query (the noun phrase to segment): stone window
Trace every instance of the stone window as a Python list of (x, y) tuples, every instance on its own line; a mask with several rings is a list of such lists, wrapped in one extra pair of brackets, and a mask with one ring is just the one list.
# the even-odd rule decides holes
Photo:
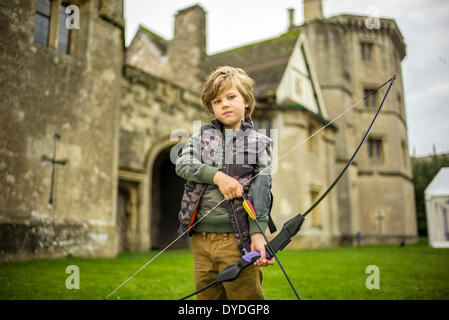
[(68, 4), (61, 4), (59, 12), (60, 18), (59, 28), (58, 43), (58, 49), (59, 51), (67, 54), (69, 53), (70, 43), (71, 30), (66, 27), (66, 20), (69, 16), (70, 15), (66, 13), (66, 9), (68, 6)]
[(398, 91), (397, 95), (398, 105), (398, 111), (401, 116), (403, 116), (402, 109), (403, 111), (402, 106), (402, 100), (401, 95)]
[(34, 38), (35, 42), (39, 43), (43, 45), (47, 46), (49, 41), (50, 24), (51, 10), (51, 0), (37, 0), (35, 19), (35, 27)]
[(375, 89), (369, 88), (364, 88), (364, 92), (363, 93), (366, 98), (365, 101), (365, 107), (370, 108), (375, 108), (377, 105), (377, 91), (372, 94), (369, 93)]
[(407, 164), (408, 152), (406, 144), (404, 140), (402, 138), (401, 143), (401, 144), (402, 153), (403, 163), (406, 168)]
[(35, 30), (34, 31), (34, 41), (43, 45), (54, 48), (61, 52), (68, 54), (70, 53), (71, 43), (71, 30), (66, 27), (66, 21), (70, 14), (66, 14), (66, 8), (70, 5), (60, 0), (36, 0)]
[(371, 160), (383, 160), (384, 158), (383, 146), (383, 142), (382, 138), (369, 138), (368, 141), (367, 145), (368, 149), (368, 155)]
[(302, 93), (302, 89), (301, 80), (300, 78), (296, 78), (295, 81), (295, 91), (297, 95), (298, 96), (300, 97)]
[[(322, 227), (321, 214), (320, 205), (318, 205), (313, 211), (311, 215), (311, 227), (315, 229), (321, 229)], [(311, 204), (315, 203), (319, 198), (320, 197), (320, 193), (316, 190), (311, 190), (310, 192)]]
[(374, 47), (373, 43), (363, 42), (361, 44), (361, 57), (362, 61), (373, 61), (373, 49)]
[[(310, 139), (307, 142), (309, 150), (312, 154), (317, 154), (318, 146), (319, 139), (315, 137)], [(309, 124), (308, 133), (308, 137), (312, 137), (319, 129), (319, 127), (311, 123)]]

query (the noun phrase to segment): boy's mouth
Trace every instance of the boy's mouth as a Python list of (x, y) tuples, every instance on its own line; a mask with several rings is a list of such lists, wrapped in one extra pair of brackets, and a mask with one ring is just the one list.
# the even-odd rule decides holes
[(223, 116), (227, 115), (232, 114), (232, 111), (228, 111), (224, 113), (223, 112)]

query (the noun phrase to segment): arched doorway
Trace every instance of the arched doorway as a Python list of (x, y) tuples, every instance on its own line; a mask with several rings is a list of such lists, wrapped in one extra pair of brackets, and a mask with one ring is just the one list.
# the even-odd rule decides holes
[[(152, 174), (152, 183), (151, 225), (151, 249), (163, 249), (174, 240), (178, 237), (177, 230), (179, 226), (178, 217), (185, 181), (176, 175), (175, 166), (170, 159), (170, 146), (159, 153), (154, 162)], [(173, 244), (170, 248), (183, 248), (187, 247), (187, 243), (180, 239)]]

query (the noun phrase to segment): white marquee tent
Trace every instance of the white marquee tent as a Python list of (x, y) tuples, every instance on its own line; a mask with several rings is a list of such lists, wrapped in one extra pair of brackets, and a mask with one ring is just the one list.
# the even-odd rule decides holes
[(430, 247), (439, 248), (449, 248), (449, 168), (442, 168), (425, 190), (427, 225), (429, 244)]

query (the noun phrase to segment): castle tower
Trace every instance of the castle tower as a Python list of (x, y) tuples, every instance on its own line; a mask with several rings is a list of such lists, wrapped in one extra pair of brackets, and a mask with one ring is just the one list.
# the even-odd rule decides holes
[(171, 80), (181, 86), (199, 92), (202, 84), (201, 80), (201, 64), (204, 60), (206, 55), (206, 13), (202, 7), (198, 5), (193, 6), (178, 11), (175, 16), (174, 37), (168, 44), (167, 56), (172, 70), (172, 76)]
[[(406, 47), (401, 32), (393, 19), (344, 14), (323, 19), (321, 0), (304, 0), (304, 24), (296, 27), (304, 31), (311, 47), (313, 63), (316, 69), (326, 105), (331, 119), (335, 118), (374, 89), (396, 74), (397, 78), (379, 117), (369, 137), (355, 160), (336, 188), (338, 193), (339, 225), (343, 242), (352, 243), (359, 232), (362, 236), (362, 243), (398, 243), (404, 239), (411, 242), (417, 241), (416, 216), (411, 164), (408, 152), (408, 144), (401, 62), (406, 54)], [(335, 123), (338, 128), (336, 140), (336, 161), (337, 173), (340, 171), (354, 151), (381, 101), (386, 90), (385, 86)]]

